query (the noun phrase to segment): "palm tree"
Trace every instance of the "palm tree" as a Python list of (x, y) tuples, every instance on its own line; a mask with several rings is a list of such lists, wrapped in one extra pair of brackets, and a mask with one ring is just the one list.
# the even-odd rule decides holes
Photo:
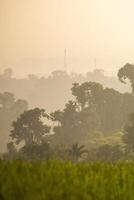
[(78, 159), (81, 158), (84, 153), (87, 153), (86, 149), (85, 151), (85, 146), (84, 145), (80, 145), (77, 143), (76, 143), (72, 145), (71, 149), (68, 150), (69, 158), (70, 156), (71, 160), (76, 161), (80, 160)]

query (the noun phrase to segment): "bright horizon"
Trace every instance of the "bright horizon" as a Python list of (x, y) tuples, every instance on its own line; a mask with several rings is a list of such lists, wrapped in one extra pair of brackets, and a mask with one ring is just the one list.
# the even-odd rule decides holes
[(118, 69), (123, 66), (127, 62), (134, 63), (134, 28), (133, 24), (134, 14), (133, 10), (134, 6), (134, 1), (130, 0), (67, 0), (20, 0), (0, 0), (0, 30), (1, 28), (0, 36), (0, 71), (7, 67), (12, 67), (17, 76), (24, 76), (29, 73), (45, 75), (54, 70), (59, 70), (63, 69), (63, 65), (64, 49), (67, 48), (67, 55), (68, 71), (73, 71), (85, 73), (85, 72), (90, 71), (95, 67), (95, 58), (96, 60), (96, 67), (104, 69), (109, 74), (116, 74)]

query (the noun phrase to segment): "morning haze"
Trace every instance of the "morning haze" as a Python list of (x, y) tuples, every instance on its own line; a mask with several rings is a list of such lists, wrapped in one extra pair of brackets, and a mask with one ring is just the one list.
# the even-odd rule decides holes
[(133, 23), (134, 17), (134, 0), (0, 0), (0, 200), (73, 200), (134, 200), (134, 27)]
[(63, 63), (64, 49), (67, 48), (67, 52), (68, 70), (84, 73), (94, 68), (95, 68), (95, 58), (96, 60), (96, 64), (98, 68), (102, 68), (109, 74), (116, 74), (118, 69), (126, 62), (134, 62), (134, 56), (133, 54), (134, 50), (134, 29), (133, 22), (134, 14), (133, 10), (134, 4), (132, 0), (85, 0), (37, 0), (0, 0), (0, 61), (1, 70), (7, 67), (11, 67), (15, 70), (15, 75), (22, 77), (27, 75), (28, 73), (43, 74), (47, 74), (54, 70), (63, 68)]

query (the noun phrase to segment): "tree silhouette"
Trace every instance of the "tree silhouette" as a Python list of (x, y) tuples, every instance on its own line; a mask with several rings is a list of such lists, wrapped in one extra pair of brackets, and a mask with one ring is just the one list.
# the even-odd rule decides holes
[(17, 158), (17, 150), (13, 142), (9, 142), (7, 145), (7, 151), (4, 155), (4, 158), (10, 160), (8, 159), (13, 159)]
[(7, 142), (9, 142), (8, 137), (9, 134), (11, 129), (12, 122), (16, 120), (19, 116), (21, 114), (28, 108), (28, 104), (25, 100), (21, 100), (21, 99), (16, 100), (13, 94), (8, 92), (3, 92), (5, 93), (0, 93), (0, 133), (1, 131), (0, 135), (2, 142), (0, 146), (0, 149), (3, 151), (6, 147)]
[(82, 141), (89, 137), (94, 131), (98, 129), (99, 125), (99, 119), (94, 109), (86, 108), (82, 109), (84, 110), (79, 110), (79, 109), (76, 102), (74, 101), (69, 101), (66, 105), (64, 110), (62, 111), (55, 111), (57, 112), (50, 114), (53, 116), (53, 120), (57, 122), (54, 127), (54, 129), (53, 129), (55, 134), (54, 136), (56, 141), (64, 145), (66, 144), (67, 146), (76, 142)]
[(134, 92), (134, 65), (129, 63), (128, 63), (122, 67), (118, 72), (118, 77), (121, 82), (125, 84), (126, 84), (126, 79), (128, 79), (130, 81), (132, 89), (133, 94)]
[(101, 146), (97, 149), (96, 154), (96, 160), (104, 161), (107, 162), (107, 161), (110, 162), (114, 162), (123, 158), (123, 151), (121, 146), (119, 145), (115, 145), (105, 144)]
[(44, 140), (39, 144), (33, 143), (27, 146), (25, 146), (21, 149), (20, 153), (22, 154), (22, 158), (26, 159), (30, 159), (31, 161), (31, 159), (36, 160), (34, 159), (39, 160), (48, 160), (52, 155), (52, 150), (49, 144), (50, 143)]
[(84, 109), (86, 107), (92, 107), (96, 102), (97, 101), (102, 98), (101, 97), (101, 96), (103, 92), (103, 86), (101, 84), (93, 82), (86, 82), (82, 84), (81, 85), (77, 83), (74, 83), (72, 89), (71, 88), (73, 96), (75, 96), (78, 104), (81, 108), (82, 109)]
[(24, 145), (27, 146), (34, 143), (35, 144), (39, 144), (41, 143), (44, 136), (50, 132), (50, 126), (47, 125), (43, 123), (42, 118), (50, 119), (48, 118), (50, 117), (46, 113), (44, 109), (34, 108), (36, 109), (26, 111), (22, 114), (20, 116), (17, 120), (18, 121), (13, 122), (12, 127), (13, 125), (13, 130), (12, 130), (10, 135), (13, 141), (14, 139), (16, 143), (17, 144), (21, 144), (19, 143), (24, 142)]
[(80, 159), (84, 153), (87, 153), (86, 149), (85, 151), (85, 146), (83, 145), (78, 145), (78, 143), (73, 144), (72, 146), (68, 151), (69, 157), (74, 161), (78, 161), (79, 157)]

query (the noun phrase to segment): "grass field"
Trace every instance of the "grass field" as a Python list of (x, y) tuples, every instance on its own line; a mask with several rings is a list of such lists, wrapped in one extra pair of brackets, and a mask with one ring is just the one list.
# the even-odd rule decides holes
[(47, 162), (28, 162), (14, 161), (10, 162), (2, 161), (0, 163), (0, 200), (134, 200), (134, 163), (119, 163), (114, 165), (110, 164), (102, 163), (82, 163), (74, 164), (70, 162), (49, 161)]

